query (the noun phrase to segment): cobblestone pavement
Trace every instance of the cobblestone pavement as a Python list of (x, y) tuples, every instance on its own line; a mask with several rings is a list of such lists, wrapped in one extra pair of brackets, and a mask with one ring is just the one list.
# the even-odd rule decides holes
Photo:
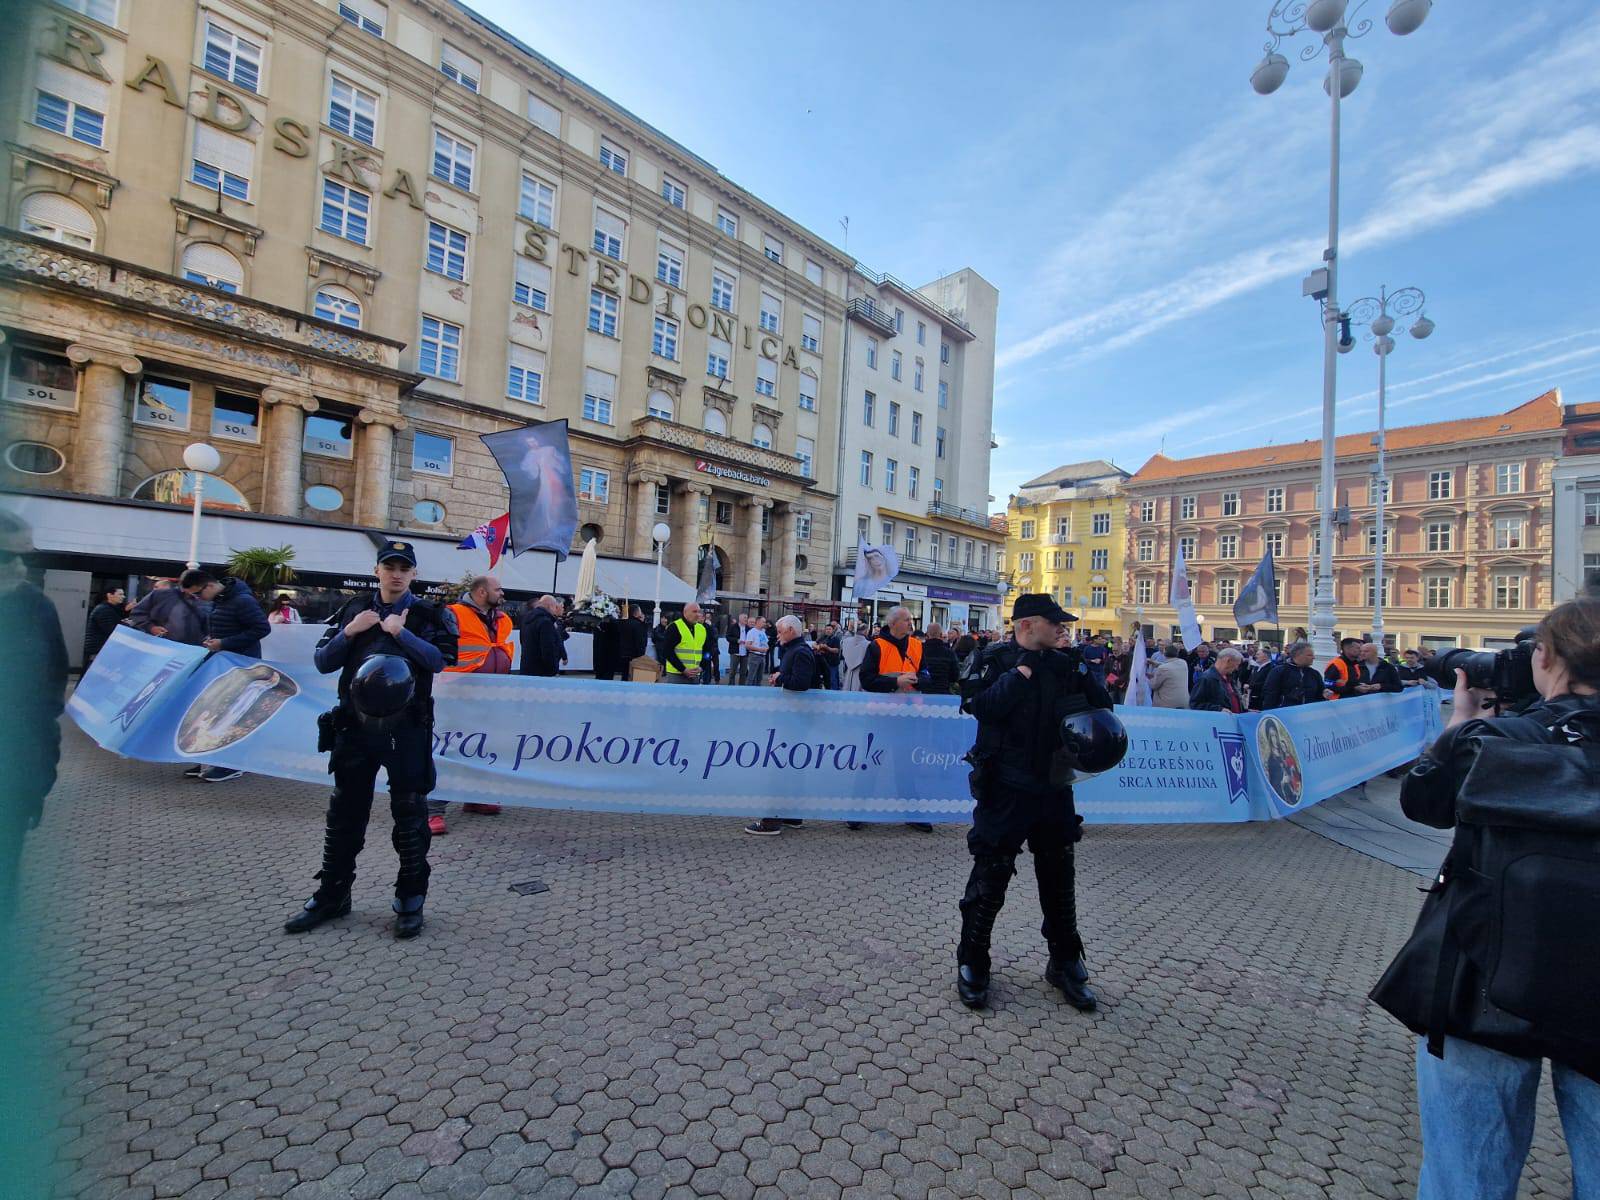
[[(1362, 997), (1407, 932), (1418, 905), (1417, 878), (1291, 825), (1092, 829), (1080, 856), (1081, 909), (1102, 1011), (1087, 1016), (1065, 1007), (1045, 984), (1032, 874), (1025, 864), (997, 928), (994, 1011), (978, 1016), (958, 1006), (952, 990), (957, 898), (968, 866), (960, 829), (814, 827), (753, 839), (725, 820), (509, 811), (497, 818), (451, 813), (451, 834), (437, 841), (428, 930), (413, 943), (391, 940), (387, 902), (394, 864), (386, 818), (374, 820), (352, 917), (302, 938), (279, 933), (318, 865), (322, 789), (255, 778), (220, 786), (180, 780), (178, 767), (118, 761), (69, 730), (62, 780), (30, 848), (31, 902), (55, 955), (47, 999), (62, 1019), (72, 1096), (63, 1147), (73, 1197), (1045, 1196), (1397, 1197), (1412, 1192), (1418, 1158), (1409, 1037)], [(1524, 1195), (1568, 1195), (1570, 1171), (1547, 1093)], [(510, 885), (536, 878), (550, 890), (522, 897)]]

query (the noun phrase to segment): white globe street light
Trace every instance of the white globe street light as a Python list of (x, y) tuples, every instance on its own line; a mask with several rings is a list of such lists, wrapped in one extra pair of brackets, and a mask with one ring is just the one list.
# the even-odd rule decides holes
[[(1318, 522), (1320, 545), (1309, 617), (1311, 639), (1319, 665), (1328, 663), (1338, 652), (1333, 635), (1336, 622), (1332, 550), (1332, 507), (1335, 495), (1335, 410), (1338, 355), (1352, 346), (1337, 299), (1341, 101), (1353, 94), (1363, 75), (1362, 63), (1345, 55), (1345, 41), (1365, 36), (1372, 29), (1373, 20), (1358, 16), (1366, 0), (1283, 0), (1275, 0), (1268, 15), (1265, 55), (1249, 78), (1255, 92), (1265, 95), (1277, 91), (1287, 75), (1288, 62), (1278, 50), (1286, 40), (1310, 31), (1322, 44), (1302, 47), (1300, 61), (1309, 62), (1326, 52), (1329, 67), (1323, 85), (1331, 100), (1328, 239), (1322, 265), (1307, 281), (1306, 293), (1321, 302), (1324, 348), (1320, 481), (1322, 498)], [(1414, 32), (1426, 19), (1432, 0), (1392, 0), (1387, 17), (1388, 28), (1398, 36)], [(1429, 327), (1413, 335), (1425, 337)]]
[(220, 466), (221, 458), (217, 450), (207, 443), (197, 442), (189, 445), (184, 449), (183, 462), (194, 474), (193, 497), (188, 568), (192, 570), (199, 568), (198, 547), (202, 503), (203, 482), (206, 475), (215, 473)]
[(651, 624), (653, 628), (659, 619), (663, 550), (671, 535), (671, 529), (665, 522), (657, 522), (652, 529), (652, 537), (655, 543), (656, 561), (655, 590), (651, 615)]

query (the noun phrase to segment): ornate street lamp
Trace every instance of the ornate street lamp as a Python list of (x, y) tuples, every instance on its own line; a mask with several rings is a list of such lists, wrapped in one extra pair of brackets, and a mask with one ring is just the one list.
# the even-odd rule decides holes
[(220, 465), (220, 455), (215, 448), (203, 441), (188, 445), (184, 450), (183, 459), (186, 466), (193, 472), (194, 480), (192, 492), (193, 499), (188, 568), (195, 569), (199, 568), (198, 547), (202, 505), (203, 483), (206, 476), (216, 472)]

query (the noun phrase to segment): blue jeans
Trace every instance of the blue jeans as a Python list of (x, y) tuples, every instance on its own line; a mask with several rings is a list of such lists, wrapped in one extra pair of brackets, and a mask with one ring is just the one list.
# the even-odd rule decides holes
[[(1419, 1200), (1513, 1200), (1532, 1140), (1542, 1060), (1514, 1056), (1452, 1037), (1446, 1039), (1443, 1060), (1428, 1053), (1425, 1039), (1418, 1040), (1417, 1077), (1424, 1154), (1418, 1190)], [(1552, 1062), (1554, 1093), (1573, 1169), (1573, 1200), (1600, 1200), (1600, 1084), (1572, 1069)]]

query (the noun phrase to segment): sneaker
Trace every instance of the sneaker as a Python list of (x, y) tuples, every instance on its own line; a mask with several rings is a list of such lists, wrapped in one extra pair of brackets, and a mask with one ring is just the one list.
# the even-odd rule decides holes
[(473, 813), (481, 815), (499, 815), (503, 809), (497, 804), (475, 803), (464, 803), (463, 812)]
[(433, 815), (428, 818), (428, 826), (432, 836), (444, 836), (448, 831), (444, 815), (439, 815)]
[(761, 836), (776, 835), (783, 832), (783, 827), (780, 821), (772, 819), (761, 819), (744, 827), (744, 833)]
[(205, 763), (197, 763), (187, 768), (182, 774), (187, 778), (198, 779), (206, 769)]
[(235, 780), (241, 778), (245, 773), (241, 770), (217, 766), (208, 766), (197, 776), (204, 782), (222, 782)]

